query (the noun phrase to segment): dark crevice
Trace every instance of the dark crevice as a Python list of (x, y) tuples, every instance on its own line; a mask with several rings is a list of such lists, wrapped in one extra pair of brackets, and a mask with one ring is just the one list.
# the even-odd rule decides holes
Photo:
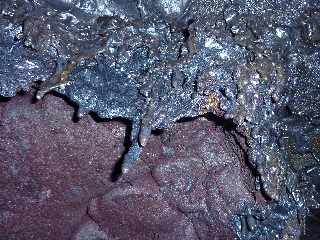
[(112, 182), (116, 182), (118, 180), (122, 173), (122, 166), (124, 159), (125, 156), (129, 150), (130, 147), (132, 143), (131, 140), (132, 124), (129, 120), (126, 125), (127, 126), (126, 129), (124, 142), (123, 144), (125, 148), (125, 150), (122, 154), (120, 158), (116, 163), (111, 174), (110, 179)]
[(184, 41), (187, 42), (190, 36), (190, 33), (189, 28), (192, 23), (194, 23), (194, 19), (189, 19), (187, 22), (187, 26), (184, 27), (184, 29), (183, 27), (181, 31), (184, 37)]
[(6, 97), (0, 96), (0, 104), (2, 102), (6, 102), (10, 101), (11, 98), (10, 97)]
[(162, 129), (154, 129), (156, 130), (152, 130), (151, 133), (152, 135), (159, 136), (164, 133), (164, 130)]
[(207, 113), (207, 114), (200, 115), (195, 117), (185, 117), (178, 120), (177, 123), (181, 123), (193, 121), (199, 118), (201, 118), (203, 117), (210, 121), (215, 123), (218, 126), (222, 127), (227, 131), (229, 131), (236, 130), (237, 126), (232, 120), (233, 119), (226, 119), (222, 117), (220, 117), (211, 113)]
[[(237, 145), (241, 150), (244, 155), (244, 162), (248, 168), (249, 168), (252, 175), (257, 178), (258, 177), (260, 176), (259, 172), (257, 170), (252, 164), (249, 159), (248, 150), (244, 148), (243, 144), (240, 143), (238, 137), (243, 138), (244, 136), (240, 134), (236, 131), (235, 131), (230, 134), (232, 135), (234, 140)], [(235, 136), (238, 135), (238, 136), (239, 137)]]
[(127, 119), (123, 118), (116, 118), (112, 119), (104, 118), (99, 117), (97, 113), (90, 112), (89, 114), (96, 123), (101, 123), (114, 121), (112, 122), (118, 122), (123, 124), (126, 125), (125, 137), (124, 140), (123, 145), (125, 149), (116, 163), (113, 168), (113, 170), (110, 176), (110, 181), (112, 182), (116, 182), (120, 177), (122, 173), (122, 166), (124, 159), (125, 156), (129, 150), (130, 147), (132, 143), (131, 139), (132, 125), (131, 121)]
[(222, 127), (227, 131), (235, 131), (237, 128), (237, 126), (232, 119), (226, 119), (222, 117), (220, 117), (210, 113), (204, 115), (205, 118), (213, 122), (218, 126)]
[[(245, 136), (237, 130), (237, 126), (232, 119), (226, 119), (222, 117), (220, 117), (211, 113), (206, 113), (208, 114), (201, 115), (194, 117), (189, 117), (183, 118), (177, 121), (177, 123), (181, 123), (193, 121), (199, 118), (203, 117), (212, 122), (215, 123), (216, 126), (221, 127), (227, 132), (229, 132), (232, 137), (237, 145), (241, 150), (243, 154), (245, 166), (249, 169), (252, 176), (256, 178), (260, 177), (260, 175), (257, 170), (252, 164), (249, 159), (248, 150), (244, 148), (243, 143), (242, 145), (238, 138), (244, 138), (246, 144), (246, 136)], [(270, 198), (267, 196), (265, 196), (266, 200)]]
[[(101, 117), (96, 113), (90, 111), (88, 114), (96, 123), (114, 122), (118, 122), (122, 124), (126, 125), (126, 129), (124, 142), (123, 144), (125, 148), (125, 150), (122, 154), (118, 161), (116, 163), (111, 174), (110, 179), (113, 182), (117, 181), (121, 175), (121, 169), (124, 157), (129, 150), (130, 147), (132, 143), (131, 138), (132, 124), (130, 120), (123, 118), (120, 117), (111, 119), (109, 118), (103, 118)], [(46, 95), (51, 95), (60, 98), (64, 100), (66, 104), (70, 106), (74, 109), (74, 113), (72, 117), (72, 122), (76, 123), (80, 121), (80, 119), (78, 115), (79, 107), (77, 103), (71, 100), (66, 96), (58, 92), (54, 91), (51, 92)], [(152, 132), (156, 135), (161, 134), (161, 130), (156, 130)], [(33, 98), (32, 102), (34, 103), (40, 101), (35, 98), (35, 94), (33, 94)]]
[(220, 87), (219, 91), (222, 95), (224, 97), (228, 99), (225, 89), (221, 88)]
[(109, 122), (114, 121), (112, 122), (117, 122), (121, 123), (126, 126), (125, 138), (124, 139), (123, 145), (125, 149), (121, 156), (114, 166), (111, 174), (110, 179), (112, 182), (116, 182), (120, 177), (122, 173), (122, 166), (124, 158), (128, 151), (132, 143), (131, 138), (132, 127), (132, 123), (130, 120), (123, 118), (115, 118), (111, 119), (107, 118), (102, 118), (97, 114), (93, 112), (88, 113), (96, 123), (100, 123)]
[(24, 90), (21, 89), (17, 91), (16, 96), (23, 96), (27, 94), (28, 93)]
[[(226, 119), (210, 113), (206, 114), (193, 117), (185, 117), (178, 120), (177, 123), (181, 123), (193, 121), (202, 117), (203, 117), (210, 121), (215, 123), (215, 125), (223, 128), (223, 129), (231, 134), (235, 141), (242, 151), (244, 155), (244, 160), (246, 165), (254, 177), (258, 177), (259, 175), (256, 169), (252, 165), (249, 160), (248, 154), (246, 149), (244, 149), (242, 145), (234, 134), (237, 134), (237, 126), (232, 119)], [(131, 137), (132, 128), (132, 124), (130, 120), (123, 118), (116, 118), (112, 119), (106, 118), (101, 118), (98, 114), (93, 112), (89, 112), (90, 117), (97, 123), (101, 123), (115, 121), (126, 125), (126, 130), (125, 137), (123, 145), (125, 149), (121, 156), (114, 166), (110, 179), (112, 182), (116, 182), (119, 178), (121, 176), (123, 160), (129, 149), (132, 144)], [(79, 109), (78, 104), (71, 100), (63, 94), (54, 91), (48, 94), (61, 98), (70, 106), (74, 108), (74, 114), (71, 120), (76, 123), (80, 120), (77, 114)], [(162, 129), (154, 129), (151, 133), (156, 136), (163, 134), (164, 130)], [(239, 134), (239, 137), (244, 137), (243, 135)]]
[(261, 178), (262, 177), (259, 177), (259, 181), (260, 191), (261, 194), (267, 202), (272, 202), (273, 200), (266, 191), (264, 187), (263, 186), (263, 182)]
[(183, 28), (182, 33), (184, 37), (185, 42), (187, 42), (190, 36), (190, 32), (189, 32), (188, 28), (185, 29), (184, 30)]
[[(78, 104), (71, 100), (66, 96), (60, 93), (55, 91), (52, 91), (46, 95), (50, 95), (49, 94), (59, 98), (63, 99), (66, 104), (70, 106), (74, 109), (74, 113), (72, 117), (72, 121), (75, 123), (79, 122), (80, 119), (79, 118), (77, 115), (79, 108)], [(33, 97), (33, 101), (34, 103), (40, 101), (42, 100), (37, 100), (35, 97), (35, 93)], [(46, 97), (45, 95), (44, 98)]]
[(16, 96), (11, 97), (7, 97), (3, 96), (0, 95), (0, 103), (3, 102), (7, 102), (11, 100), (12, 98), (17, 96), (20, 97), (18, 96), (23, 96), (27, 94), (27, 92), (23, 90), (19, 90), (16, 92)]
[(125, 118), (120, 117), (112, 118), (113, 119), (108, 118), (104, 118), (100, 117), (97, 113), (91, 111), (88, 113), (91, 118), (97, 123), (115, 122), (117, 122), (121, 123), (125, 125), (131, 125), (131, 121)]

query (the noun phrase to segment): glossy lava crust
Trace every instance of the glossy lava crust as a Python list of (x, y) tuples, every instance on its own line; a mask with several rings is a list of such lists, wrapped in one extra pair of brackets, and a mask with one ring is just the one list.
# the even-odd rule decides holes
[(256, 175), (256, 186), (270, 201), (267, 206), (245, 206), (234, 219), (235, 230), (240, 239), (296, 239), (309, 207), (318, 207), (316, 185), (311, 181), (318, 171), (320, 146), (319, 142), (320, 80), (320, 16), (319, 1), (281, 0), (275, 1), (169, 0), (112, 0), (108, 1), (90, 0), (51, 1), (37, 0), (11, 0), (0, 2), (0, 52), (0, 96), (12, 97), (20, 90), (27, 90), (35, 83), (42, 82), (37, 95), (39, 99), (50, 90), (57, 90), (79, 105), (79, 116), (91, 111), (103, 118), (124, 118), (132, 121), (131, 145), (123, 160), (123, 172), (127, 172), (139, 158), (153, 129), (168, 129), (179, 119), (207, 114), (212, 114), (231, 120), (247, 141), (249, 162)]

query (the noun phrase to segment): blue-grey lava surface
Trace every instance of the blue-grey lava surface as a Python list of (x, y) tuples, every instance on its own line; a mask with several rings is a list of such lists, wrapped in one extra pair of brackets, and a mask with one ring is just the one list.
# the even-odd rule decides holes
[(128, 174), (139, 161), (152, 134), (159, 130), (169, 130), (178, 122), (191, 120), (201, 116), (209, 116), (225, 123), (225, 127), (244, 140), (246, 164), (255, 178), (255, 189), (261, 192), (267, 203), (262, 205), (244, 202), (240, 210), (232, 218), (233, 230), (239, 239), (297, 239), (305, 233), (307, 217), (311, 209), (319, 207), (320, 126), (320, 0), (279, 0), (273, 1), (251, 0), (62, 0), (0, 0), (0, 97), (13, 97), (22, 91), (37, 89), (36, 98), (41, 101), (49, 91), (54, 91), (78, 105), (78, 117), (84, 116), (87, 112), (94, 113), (102, 119), (121, 119), (130, 122), (131, 128), (129, 143), (122, 164), (122, 174)]

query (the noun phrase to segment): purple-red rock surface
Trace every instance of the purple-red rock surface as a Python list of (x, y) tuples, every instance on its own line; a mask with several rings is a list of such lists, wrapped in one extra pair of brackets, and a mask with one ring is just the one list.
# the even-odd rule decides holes
[(203, 118), (177, 123), (170, 129), (153, 134), (143, 151), (140, 161), (130, 172), (114, 181), (113, 175), (116, 167), (125, 151), (126, 125), (120, 121), (96, 121), (89, 115), (76, 122), (72, 121), (74, 109), (60, 98), (50, 95), (46, 96), (45, 100), (31, 104), (31, 94), (13, 98), (9, 101), (0, 103), (0, 239), (7, 240), (70, 240), (94, 240), (99, 239), (112, 240), (177, 239), (233, 239), (235, 235), (231, 221), (234, 216), (246, 204), (253, 204), (257, 201), (253, 177), (245, 162), (245, 155), (241, 141), (241, 137), (231, 130), (227, 130), (209, 119)]

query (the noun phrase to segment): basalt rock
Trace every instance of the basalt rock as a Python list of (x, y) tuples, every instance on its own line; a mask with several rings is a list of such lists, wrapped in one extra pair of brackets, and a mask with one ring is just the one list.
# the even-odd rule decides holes
[(56, 91), (78, 105), (78, 117), (91, 111), (104, 119), (122, 118), (131, 123), (131, 132), (122, 164), (122, 173), (129, 174), (141, 160), (153, 131), (171, 130), (178, 120), (207, 115), (221, 119), (231, 125), (236, 135), (241, 136), (246, 156), (246, 164), (256, 179), (255, 187), (268, 201), (266, 207), (247, 203), (232, 220), (239, 239), (297, 239), (309, 208), (318, 206), (312, 181), (308, 174), (319, 167), (319, 147), (316, 142), (319, 137), (320, 81), (319, 72), (319, 4), (317, 0), (302, 1), (298, 0), (265, 1), (183, 0), (166, 1), (162, 0), (112, 1), (83, 0), (61, 1), (9, 0), (0, 3), (1, 60), (0, 69), (0, 96), (11, 97), (21, 90), (27, 91), (32, 87), (38, 88), (35, 98), (40, 99), (51, 90)]

